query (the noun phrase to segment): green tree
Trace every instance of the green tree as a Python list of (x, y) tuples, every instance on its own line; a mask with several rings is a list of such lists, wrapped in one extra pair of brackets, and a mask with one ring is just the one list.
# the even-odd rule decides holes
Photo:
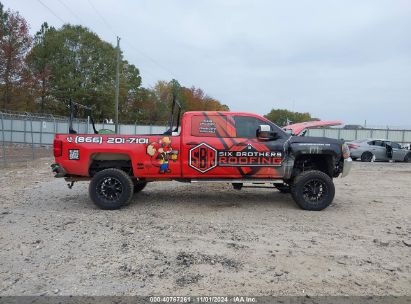
[(32, 40), (29, 34), (28, 26), (26, 21), (18, 12), (14, 12), (9, 10), (5, 11), (2, 4), (0, 2), (0, 83), (2, 94), (2, 103), (3, 109), (10, 108), (16, 109), (18, 105), (12, 103), (13, 94), (23, 83), (26, 70), (24, 60), (27, 53), (30, 48)]
[(138, 119), (139, 115), (139, 95), (142, 93), (140, 88), (141, 84), (141, 78), (139, 74), (139, 70), (133, 65), (128, 63), (127, 61), (123, 61), (122, 65), (120, 81), (119, 102), (119, 120), (125, 122), (134, 122)]
[(50, 97), (52, 64), (53, 57), (57, 49), (56, 40), (50, 39), (55, 31), (54, 27), (49, 27), (46, 22), (41, 25), (41, 29), (34, 35), (34, 48), (29, 54), (26, 59), (30, 71), (33, 77), (33, 88), (37, 91), (40, 105), (40, 112), (44, 112), (46, 104), (46, 100)]
[(112, 117), (114, 110), (114, 93), (115, 61), (116, 55), (114, 47), (108, 43), (101, 40), (96, 34), (81, 26), (64, 25), (61, 29), (57, 30), (43, 26), (38, 35), (34, 46), (29, 56), (33, 74), (42, 83), (48, 78), (49, 83), (46, 90), (41, 92), (43, 103), (46, 97), (53, 102), (47, 106), (57, 114), (67, 114), (67, 104), (72, 101), (95, 107), (95, 116), (100, 119)]
[(315, 120), (319, 120), (317, 118), (313, 118), (310, 113), (306, 112), (302, 113), (289, 111), (285, 109), (272, 109), (268, 114), (264, 115), (266, 118), (280, 126), (284, 126), (288, 124), (289, 123), (296, 123)]

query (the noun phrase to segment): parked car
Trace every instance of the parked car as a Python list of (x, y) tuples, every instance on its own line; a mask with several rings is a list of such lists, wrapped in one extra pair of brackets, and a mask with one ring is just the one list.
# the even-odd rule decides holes
[(411, 151), (402, 146), (398, 143), (383, 139), (364, 139), (352, 141), (347, 143), (350, 149), (351, 156), (353, 160), (359, 159), (364, 162), (379, 161), (390, 161), (388, 160), (398, 161), (411, 162)]

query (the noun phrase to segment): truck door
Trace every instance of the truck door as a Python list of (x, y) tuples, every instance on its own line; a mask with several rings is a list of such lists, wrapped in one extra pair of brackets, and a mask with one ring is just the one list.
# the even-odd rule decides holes
[(188, 116), (184, 127), (184, 133), (182, 137), (182, 167), (183, 177), (190, 178), (221, 178), (238, 177), (237, 170), (231, 167), (223, 167), (219, 166), (218, 161), (220, 151), (225, 151), (230, 149), (233, 145), (233, 138), (235, 135), (235, 130), (233, 126), (233, 122), (229, 122), (229, 117), (222, 113), (218, 113), (212, 114), (204, 112)]
[[(286, 153), (284, 145), (289, 136), (279, 128), (270, 122), (261, 119), (257, 117), (244, 115), (235, 115), (232, 117), (235, 124), (236, 135), (234, 148), (238, 156), (238, 160), (234, 160), (234, 164), (228, 159), (228, 165), (233, 165), (238, 169), (243, 177), (270, 178), (279, 178), (284, 176), (284, 170), (283, 161)], [(260, 125), (270, 125), (271, 131), (277, 132), (278, 138), (274, 140), (264, 141), (257, 138), (257, 130)]]
[(267, 125), (269, 122), (253, 116), (241, 115), (230, 115), (218, 112), (214, 114), (205, 113), (191, 116), (191, 127), (185, 126), (182, 145), (183, 153), (183, 176), (190, 178), (234, 178), (238, 179), (249, 178), (278, 178), (284, 176), (284, 168), (282, 164), (284, 157), (284, 144), (288, 137), (282, 130), (271, 123), (271, 128), (278, 128), (279, 139), (271, 141), (260, 141), (256, 136), (258, 127), (262, 124)]

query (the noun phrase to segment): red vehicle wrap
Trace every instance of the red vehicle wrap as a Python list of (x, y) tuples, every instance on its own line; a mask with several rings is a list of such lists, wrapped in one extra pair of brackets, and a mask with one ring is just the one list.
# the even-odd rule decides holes
[(247, 133), (249, 129), (244, 123), (253, 124), (252, 129), (256, 130), (259, 124), (272, 124), (267, 120), (260, 116), (247, 113), (215, 112), (187, 112), (182, 116), (181, 134), (175, 136), (163, 135), (120, 135), (60, 134), (56, 136), (57, 145), (62, 144), (61, 155), (55, 154), (56, 162), (70, 175), (86, 177), (90, 175), (89, 169), (92, 161), (99, 158), (103, 155), (117, 155), (131, 160), (134, 177), (140, 178), (152, 178), (159, 179), (182, 178), (277, 178), (284, 176), (284, 168), (283, 163), (286, 153), (284, 146), (287, 136), (274, 141), (260, 141), (255, 136), (245, 136), (236, 125), (236, 120), (242, 122), (241, 127)]

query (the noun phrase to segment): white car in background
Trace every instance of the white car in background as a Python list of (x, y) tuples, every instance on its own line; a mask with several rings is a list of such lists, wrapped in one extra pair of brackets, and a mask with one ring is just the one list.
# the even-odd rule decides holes
[(363, 139), (349, 142), (347, 144), (350, 150), (351, 158), (355, 160), (359, 159), (364, 162), (379, 161), (394, 161), (411, 162), (411, 152), (408, 148), (403, 147), (398, 143), (383, 139)]

